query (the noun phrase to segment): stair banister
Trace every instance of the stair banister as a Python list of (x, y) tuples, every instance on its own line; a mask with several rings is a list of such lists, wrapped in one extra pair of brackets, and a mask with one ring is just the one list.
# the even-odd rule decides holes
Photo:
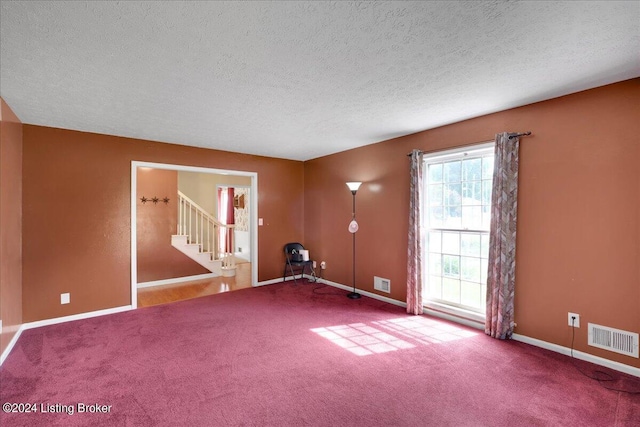
[[(178, 213), (178, 224), (177, 228), (178, 234), (187, 236), (190, 243), (200, 244), (201, 251), (206, 252), (212, 252), (212, 259), (221, 259), (223, 263), (223, 267), (230, 268), (235, 267), (235, 257), (232, 255), (235, 247), (235, 225), (227, 225), (222, 223), (212, 216), (182, 192), (178, 191), (179, 206)], [(231, 252), (227, 252), (226, 244), (224, 249), (221, 254), (218, 234), (217, 229), (223, 230), (227, 230), (226, 233), (229, 237)], [(205, 223), (207, 230), (205, 239)], [(193, 225), (195, 219), (195, 234)]]

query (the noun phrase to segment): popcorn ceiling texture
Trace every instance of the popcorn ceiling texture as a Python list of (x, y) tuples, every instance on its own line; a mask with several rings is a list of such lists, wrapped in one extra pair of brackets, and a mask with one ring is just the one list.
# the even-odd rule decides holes
[(471, 1), (449, 2), (91, 2), (1, 2), (0, 94), (24, 123), (79, 130), (299, 160), (306, 160), (469, 118), (639, 76), (640, 2), (531, 2)]

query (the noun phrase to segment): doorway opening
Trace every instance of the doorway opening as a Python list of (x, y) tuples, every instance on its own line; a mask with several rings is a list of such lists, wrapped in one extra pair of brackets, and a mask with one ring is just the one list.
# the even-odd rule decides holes
[[(154, 289), (169, 288), (178, 300), (188, 287), (180, 284), (196, 285), (190, 295), (200, 296), (227, 290), (235, 286), (236, 278), (221, 280), (216, 275), (196, 265), (190, 270), (183, 267), (192, 260), (181, 261), (182, 268), (174, 268), (172, 263), (151, 252), (158, 251), (173, 259), (182, 255), (171, 251), (176, 248), (169, 247), (175, 234), (181, 234), (174, 229), (179, 207), (178, 194), (185, 190), (196, 199), (201, 200), (207, 211), (215, 215), (217, 211), (217, 189), (219, 185), (238, 189), (242, 199), (232, 200), (238, 205), (239, 220), (242, 224), (240, 239), (232, 250), (242, 255), (237, 281), (240, 287), (252, 286), (257, 283), (258, 259), (257, 228), (257, 173), (253, 172), (227, 170), (168, 164), (132, 161), (131, 178), (131, 307), (138, 308), (138, 291), (143, 288), (147, 291), (151, 285)], [(213, 285), (221, 289), (211, 292)], [(162, 180), (171, 183), (163, 186)], [(208, 280), (207, 290), (202, 289)], [(243, 206), (240, 210), (240, 200)]]

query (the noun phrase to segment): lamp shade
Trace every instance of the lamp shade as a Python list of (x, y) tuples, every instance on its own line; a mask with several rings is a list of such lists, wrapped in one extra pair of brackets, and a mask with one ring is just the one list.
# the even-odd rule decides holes
[(346, 183), (350, 191), (355, 192), (357, 191), (362, 183), (363, 182), (348, 182)]

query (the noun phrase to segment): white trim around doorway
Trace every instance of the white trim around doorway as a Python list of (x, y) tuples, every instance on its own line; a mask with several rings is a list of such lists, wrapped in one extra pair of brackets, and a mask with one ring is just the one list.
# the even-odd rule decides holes
[(257, 210), (258, 190), (258, 176), (257, 172), (238, 171), (170, 164), (156, 163), (137, 161), (132, 161), (131, 164), (131, 308), (137, 308), (137, 291), (138, 287), (137, 278), (137, 226), (136, 222), (137, 210), (137, 168), (145, 168), (160, 169), (212, 174), (227, 175), (246, 176), (251, 178), (251, 186), (250, 184), (251, 197), (249, 198), (251, 231), (250, 242), (251, 280), (252, 286), (257, 285), (258, 271), (258, 214)]

